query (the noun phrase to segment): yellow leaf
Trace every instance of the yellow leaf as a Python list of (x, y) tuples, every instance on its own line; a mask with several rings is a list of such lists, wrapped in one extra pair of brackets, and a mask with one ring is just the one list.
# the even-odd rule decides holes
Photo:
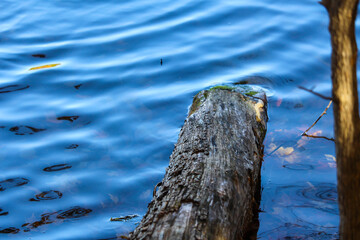
[(42, 69), (55, 67), (61, 64), (59, 63), (55, 64), (51, 64), (35, 67), (28, 69), (31, 70), (37, 70)]

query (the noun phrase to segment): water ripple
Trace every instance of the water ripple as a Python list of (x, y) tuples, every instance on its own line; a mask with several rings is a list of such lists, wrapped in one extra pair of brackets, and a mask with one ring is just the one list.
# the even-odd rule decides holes
[[(193, 96), (199, 91), (217, 84), (246, 84), (265, 89), (269, 98), (269, 124), (265, 147), (277, 142), (296, 143), (301, 132), (324, 109), (323, 102), (298, 89), (298, 85), (314, 88), (324, 94), (330, 94), (330, 48), (326, 11), (312, 0), (296, 1), (230, 1), (175, 1), (163, 0), (152, 2), (143, 0), (75, 1), (18, 1), (2, 0), (0, 4), (0, 49), (2, 56), (0, 63), (0, 116), (1, 144), (0, 167), (4, 175), (0, 185), (1, 200), (0, 225), (1, 239), (43, 238), (48, 239), (80, 239), (113, 237), (133, 230), (135, 224), (130, 221), (109, 223), (110, 216), (125, 216), (135, 212), (144, 214), (154, 186), (161, 180)], [(303, 230), (303, 236), (320, 236), (325, 239), (336, 230), (320, 227), (327, 224), (333, 226), (338, 214), (335, 185), (335, 170), (324, 156), (333, 153), (334, 146), (323, 141), (301, 142), (303, 151), (294, 151), (292, 158), (265, 156), (262, 185), (272, 193), (263, 197), (265, 212), (259, 216), (270, 221), (260, 226), (260, 233), (266, 232), (265, 236), (275, 236), (269, 230), (289, 232), (278, 237), (293, 238)], [(323, 117), (316, 127), (324, 133), (330, 132), (334, 121), (329, 117)], [(318, 214), (317, 222), (309, 218), (311, 212)]]

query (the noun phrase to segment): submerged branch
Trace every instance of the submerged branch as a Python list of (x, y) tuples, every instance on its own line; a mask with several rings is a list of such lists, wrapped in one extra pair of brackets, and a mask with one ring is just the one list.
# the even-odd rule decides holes
[(335, 139), (334, 138), (330, 138), (323, 136), (309, 135), (305, 133), (303, 133), (302, 136), (313, 138), (320, 138), (335, 142)]
[(328, 110), (332, 103), (332, 100), (331, 100), (326, 108), (323, 112), (317, 119), (307, 130), (303, 132), (301, 136), (305, 136), (308, 131), (314, 126), (315, 126), (317, 122), (321, 119), (322, 116), (326, 114), (327, 110)]
[(298, 88), (309, 92), (317, 96), (326, 100), (332, 100), (332, 98), (330, 97), (328, 97), (314, 91), (301, 86), (298, 86)]

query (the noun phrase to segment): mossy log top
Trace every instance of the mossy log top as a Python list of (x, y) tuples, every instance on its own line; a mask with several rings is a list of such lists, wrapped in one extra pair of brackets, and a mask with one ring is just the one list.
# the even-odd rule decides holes
[(263, 100), (245, 96), (231, 89), (218, 88), (199, 92), (195, 97), (188, 116), (180, 132), (178, 141), (170, 158), (170, 163), (163, 180), (154, 197), (148, 206), (148, 210), (138, 227), (130, 235), (130, 239), (155, 239), (159, 240), (172, 239), (186, 240), (197, 239), (245, 239), (251, 226), (254, 216), (257, 212), (260, 189), (260, 171), (263, 151), (262, 144), (266, 131), (266, 98), (263, 93)]

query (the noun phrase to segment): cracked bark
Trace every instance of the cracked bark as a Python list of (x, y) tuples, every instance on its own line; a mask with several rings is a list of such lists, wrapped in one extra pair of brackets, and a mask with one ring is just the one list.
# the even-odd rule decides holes
[[(130, 239), (187, 239), (249, 239), (248, 234), (252, 231), (254, 226), (253, 219), (257, 214), (260, 197), (260, 171), (263, 152), (263, 147), (262, 143), (265, 136), (267, 116), (266, 109), (262, 100), (246, 97), (238, 92), (227, 90), (214, 89), (200, 92), (194, 99), (190, 112), (180, 132), (178, 141), (170, 158), (170, 163), (162, 182), (149, 205), (148, 210), (138, 227), (130, 235)], [(266, 105), (266, 96), (262, 95), (264, 100)]]

